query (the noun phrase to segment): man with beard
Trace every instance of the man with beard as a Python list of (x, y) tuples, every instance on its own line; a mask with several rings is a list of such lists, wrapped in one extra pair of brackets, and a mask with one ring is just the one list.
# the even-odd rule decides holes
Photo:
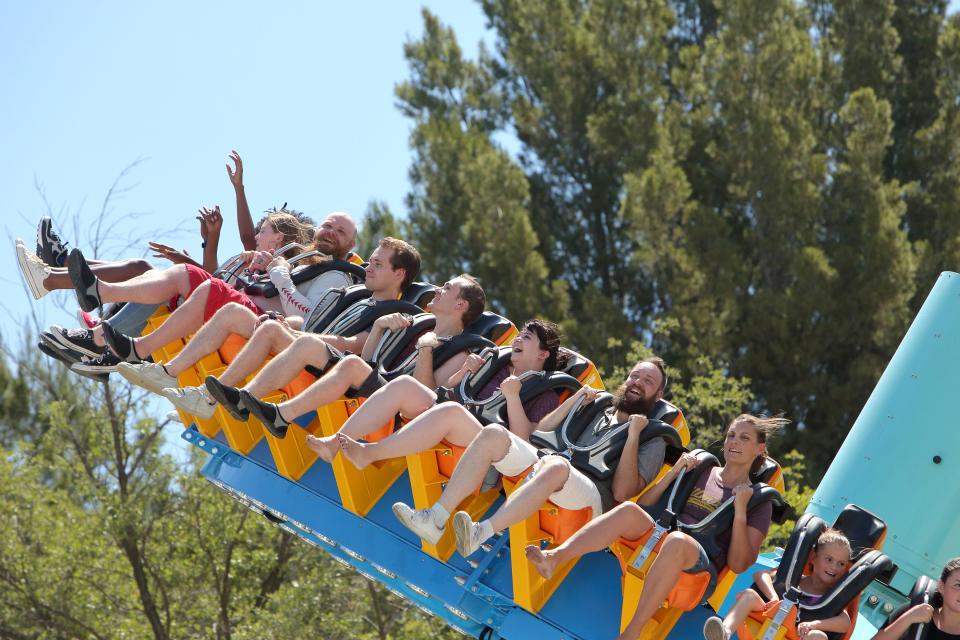
[[(429, 543), (436, 544), (444, 531), (450, 511), (479, 487), (491, 463), (502, 475), (515, 476), (534, 466), (527, 479), (489, 519), (474, 523), (467, 512), (456, 512), (453, 521), (458, 552), (465, 557), (476, 551), (482, 543), (498, 532), (534, 514), (547, 499), (561, 507), (574, 510), (591, 507), (593, 518), (642, 491), (656, 476), (665, 460), (666, 444), (662, 438), (654, 438), (640, 444), (641, 434), (649, 422), (647, 416), (662, 396), (666, 381), (664, 361), (657, 357), (648, 357), (637, 363), (616, 393), (614, 406), (596, 429), (585, 429), (575, 442), (576, 446), (587, 447), (601, 440), (613, 427), (629, 421), (628, 436), (612, 479), (604, 481), (597, 480), (573, 467), (565, 456), (549, 455), (539, 458), (536, 447), (497, 425), (486, 426), (469, 445), (437, 503), (430, 508), (416, 511), (403, 503), (394, 504), (394, 513), (403, 524)], [(552, 430), (561, 425), (581, 396), (587, 404), (598, 395), (595, 389), (583, 387), (538, 424), (539, 430)]]

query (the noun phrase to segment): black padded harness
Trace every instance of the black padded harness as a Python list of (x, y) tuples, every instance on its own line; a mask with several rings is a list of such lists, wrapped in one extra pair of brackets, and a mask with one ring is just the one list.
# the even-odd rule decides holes
[[(362, 284), (365, 279), (365, 272), (363, 268), (353, 263), (344, 260), (332, 259), (321, 263), (308, 265), (293, 269), (290, 273), (293, 284), (298, 285), (309, 281), (325, 273), (332, 271), (339, 271), (348, 275), (355, 284)], [(249, 295), (256, 295), (268, 298), (276, 297), (280, 293), (267, 275), (244, 286), (244, 292)]]
[[(614, 422), (613, 397), (608, 393), (601, 393), (593, 403), (584, 407), (577, 405), (573, 407), (563, 424), (554, 431), (534, 431), (530, 438), (531, 443), (551, 453), (558, 453), (569, 458), (574, 467), (597, 480), (606, 480), (613, 477), (628, 436), (629, 421), (615, 424), (607, 430), (604, 436), (590, 446), (582, 447), (575, 444), (580, 435), (587, 429), (599, 429)], [(680, 435), (669, 423), (679, 415), (679, 409), (661, 399), (647, 415), (649, 422), (640, 435), (640, 445), (656, 438), (662, 438), (674, 453), (672, 462), (676, 460), (682, 450)]]

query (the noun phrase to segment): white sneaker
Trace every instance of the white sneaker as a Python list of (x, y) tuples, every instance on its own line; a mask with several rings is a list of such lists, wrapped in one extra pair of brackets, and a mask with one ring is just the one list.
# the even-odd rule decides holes
[(485, 536), (482, 532), (482, 527), (480, 523), (475, 523), (467, 512), (459, 511), (454, 515), (453, 522), (457, 551), (465, 558), (471, 555), (479, 549), (481, 545), (490, 536)]
[(177, 378), (168, 374), (160, 364), (152, 363), (135, 363), (121, 362), (117, 367), (117, 372), (123, 377), (134, 384), (157, 394), (162, 394), (164, 388), (174, 388), (179, 386)]
[(437, 544), (444, 532), (444, 527), (437, 526), (431, 514), (428, 509), (420, 510), (415, 510), (404, 503), (398, 502), (392, 506), (393, 513), (402, 524), (422, 539), (433, 545)]
[(51, 292), (43, 286), (44, 279), (50, 274), (49, 267), (37, 256), (28, 250), (24, 245), (22, 239), (17, 239), (16, 248), (17, 257), (20, 268), (34, 298), (38, 300)]
[(714, 616), (707, 619), (703, 628), (703, 633), (705, 640), (729, 640), (729, 636), (723, 626), (721, 618)]
[(203, 419), (208, 419), (212, 417), (217, 403), (209, 395), (204, 387), (186, 387), (182, 388), (165, 388), (161, 390), (161, 394), (168, 399), (177, 407), (192, 415), (196, 416)]

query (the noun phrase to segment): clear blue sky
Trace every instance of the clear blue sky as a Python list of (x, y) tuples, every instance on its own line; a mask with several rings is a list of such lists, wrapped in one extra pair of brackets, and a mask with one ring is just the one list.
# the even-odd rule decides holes
[[(42, 323), (70, 323), (75, 303), (65, 292), (34, 303), (21, 281), (13, 249), (13, 237), (23, 237), (32, 247), (36, 222), (45, 208), (34, 182), (42, 183), (56, 222), (71, 246), (89, 247), (88, 229), (95, 223), (108, 188), (128, 163), (144, 158), (122, 184), (132, 188), (112, 203), (115, 216), (137, 211), (146, 215), (119, 223), (111, 233), (125, 239), (186, 224), (168, 243), (201, 255), (193, 217), (199, 205), (220, 203), (225, 219), (221, 257), (238, 249), (233, 192), (224, 168), (229, 150), (237, 149), (243, 157), (248, 198), (254, 212), (285, 202), (318, 218), (333, 210), (346, 210), (359, 219), (371, 199), (385, 200), (396, 213), (403, 213), (410, 156), (408, 138), (410, 124), (394, 107), (393, 87), (408, 76), (402, 45), (423, 32), (419, 2), (165, 2), (161, 3), (99, 2), (78, 3), (62, 1), (3, 3), (0, 14), (0, 208), (7, 251), (0, 283), (4, 290), (0, 327), (5, 341), (14, 343), (23, 318), (36, 311)], [(447, 0), (430, 7), (446, 24), (453, 26), (466, 53), (472, 57), (485, 33), (485, 20), (476, 2)], [(79, 238), (67, 223), (77, 212), (80, 220)]]

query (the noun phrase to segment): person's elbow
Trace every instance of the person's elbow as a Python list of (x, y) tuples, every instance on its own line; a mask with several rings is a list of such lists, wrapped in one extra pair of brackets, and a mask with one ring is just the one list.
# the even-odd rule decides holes
[(615, 501), (619, 503), (629, 500), (640, 493), (646, 487), (646, 482), (640, 477), (632, 487), (624, 486), (613, 486), (613, 496)]
[(735, 573), (739, 574), (743, 573), (750, 568), (753, 564), (755, 557), (753, 558), (748, 557), (740, 558), (730, 557), (732, 558), (728, 558), (728, 568)]

